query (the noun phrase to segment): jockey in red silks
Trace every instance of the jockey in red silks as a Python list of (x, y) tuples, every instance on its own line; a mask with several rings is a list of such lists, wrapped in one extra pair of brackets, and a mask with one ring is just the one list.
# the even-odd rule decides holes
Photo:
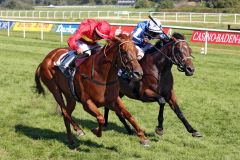
[(99, 40), (103, 39), (107, 39), (111, 37), (111, 29), (110, 24), (106, 21), (98, 21), (94, 19), (85, 19), (80, 25), (80, 26), (73, 35), (71, 35), (67, 42), (70, 48), (77, 51), (78, 54), (87, 53), (85, 54), (91, 55), (91, 50), (88, 49), (94, 48), (92, 47), (98, 43), (95, 43)]
[(81, 58), (90, 56), (91, 54), (91, 50), (101, 47), (97, 42), (98, 41), (102, 39), (109, 39), (112, 37), (110, 24), (106, 21), (102, 20), (103, 21), (98, 21), (94, 19), (87, 19), (83, 20), (78, 28), (74, 34), (70, 36), (67, 42), (70, 48), (72, 49), (65, 58), (63, 57), (64, 58), (59, 66), (60, 69), (64, 72), (66, 76), (70, 76), (68, 75), (71, 74), (69, 70), (74, 64), (76, 57), (76, 55)]

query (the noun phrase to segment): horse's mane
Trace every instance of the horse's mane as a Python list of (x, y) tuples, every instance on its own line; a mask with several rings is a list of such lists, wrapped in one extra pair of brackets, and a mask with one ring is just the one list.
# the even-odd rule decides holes
[(182, 34), (175, 32), (172, 34), (172, 38), (173, 37), (177, 39), (185, 40), (185, 36)]
[(120, 44), (127, 41), (130, 42), (132, 43), (127, 43), (127, 46), (130, 47), (134, 47), (134, 44), (132, 40), (132, 35), (130, 34), (131, 35), (124, 34), (120, 34), (118, 35), (117, 35), (108, 40), (108, 44), (111, 46), (112, 45)]
[[(161, 48), (163, 46), (167, 44), (171, 41), (173, 40), (170, 38), (170, 41), (166, 40), (158, 40), (155, 44), (154, 46), (157, 48)], [(182, 34), (175, 32), (170, 36), (175, 38), (178, 39), (185, 40), (185, 36)], [(154, 48), (150, 48), (152, 49), (147, 50), (147, 53), (153, 54), (156, 53), (157, 50)]]

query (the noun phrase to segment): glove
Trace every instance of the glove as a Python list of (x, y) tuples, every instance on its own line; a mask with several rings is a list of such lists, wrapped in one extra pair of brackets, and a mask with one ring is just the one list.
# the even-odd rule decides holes
[(82, 54), (82, 52), (83, 52), (81, 48), (78, 48), (77, 50), (77, 54)]
[(150, 43), (150, 40), (146, 37), (144, 37), (143, 42), (145, 44)]

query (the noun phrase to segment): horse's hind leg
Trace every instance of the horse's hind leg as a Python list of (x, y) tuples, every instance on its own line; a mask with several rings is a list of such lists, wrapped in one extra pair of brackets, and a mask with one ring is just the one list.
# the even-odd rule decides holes
[(191, 126), (181, 111), (178, 104), (177, 103), (176, 96), (173, 90), (171, 92), (171, 96), (169, 102), (168, 102), (171, 108), (176, 114), (178, 117), (182, 122), (186, 128), (188, 132), (192, 134), (193, 137), (202, 137), (202, 135), (196, 130)]
[(84, 104), (84, 102), (82, 103), (85, 111), (92, 115), (92, 116), (96, 117), (99, 125), (99, 127), (92, 129), (92, 131), (97, 137), (101, 137), (102, 135), (102, 128), (105, 122), (105, 119), (104, 118), (97, 107), (92, 101), (93, 100), (88, 99), (90, 100), (87, 100)]
[[(132, 136), (133, 132), (130, 127), (127, 123), (125, 119), (120, 115), (117, 113), (116, 114), (121, 122), (122, 122), (127, 131), (130, 136), (131, 134)], [(108, 118), (109, 110), (106, 106), (104, 109), (104, 114), (105, 122), (104, 127), (107, 127), (108, 123)]]
[(119, 97), (118, 96), (116, 104), (113, 106), (113, 110), (119, 115), (120, 115), (128, 120), (135, 129), (136, 133), (140, 138), (141, 139), (140, 143), (146, 146), (150, 145), (149, 144), (149, 139), (148, 141), (144, 134), (143, 130), (140, 129), (132, 115), (129, 113), (124, 104), (121, 98)]
[[(76, 101), (70, 96), (64, 96), (66, 97), (67, 107), (67, 111), (69, 115), (70, 117), (71, 115), (74, 110), (76, 105)], [(70, 126), (70, 123), (66, 117), (64, 117), (64, 122), (66, 127), (68, 138), (69, 140), (73, 142), (73, 139)], [(75, 122), (73, 125), (74, 130), (76, 131), (78, 136), (82, 136), (85, 135), (85, 134), (82, 129), (80, 129), (78, 125)], [(75, 125), (77, 126), (74, 126)]]
[[(65, 122), (67, 121), (71, 123), (74, 129), (74, 130), (78, 131), (81, 130), (79, 126), (73, 121), (71, 115), (67, 114), (70, 113), (67, 109), (64, 103), (64, 101), (60, 90), (53, 79), (50, 79), (50, 80), (44, 77), (42, 77), (42, 80), (46, 85), (50, 91), (53, 95), (55, 99), (59, 105), (63, 114), (65, 125), (67, 132), (68, 138), (72, 136), (68, 133), (72, 133), (71, 132), (71, 131), (69, 132), (69, 130), (70, 126)], [(73, 141), (71, 137), (70, 139), (68, 139), (70, 145), (74, 144), (73, 143)]]

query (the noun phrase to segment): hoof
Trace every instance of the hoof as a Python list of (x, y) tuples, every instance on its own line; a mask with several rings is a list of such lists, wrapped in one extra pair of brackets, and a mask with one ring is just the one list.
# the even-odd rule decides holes
[(94, 134), (98, 137), (101, 137), (102, 136), (102, 132), (98, 129), (100, 128), (95, 128), (91, 130), (93, 133)]
[(79, 136), (80, 137), (85, 135), (86, 134), (82, 131), (84, 130), (78, 130), (77, 132), (77, 136)]
[(195, 132), (191, 134), (193, 135), (191, 136), (196, 137), (202, 137), (202, 136), (199, 132)]
[(163, 128), (160, 128), (156, 127), (155, 132), (157, 135), (162, 136), (163, 134)]
[(141, 144), (145, 147), (149, 147), (150, 145), (150, 141), (146, 139), (142, 140), (141, 139), (140, 144)]

